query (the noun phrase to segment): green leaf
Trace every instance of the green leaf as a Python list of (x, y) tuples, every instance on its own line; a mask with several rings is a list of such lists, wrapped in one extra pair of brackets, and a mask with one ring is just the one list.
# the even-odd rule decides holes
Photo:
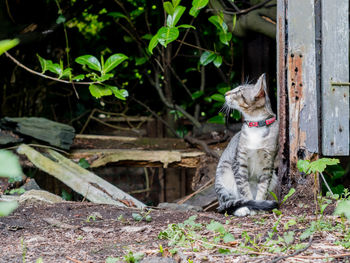
[(350, 200), (341, 200), (338, 204), (334, 212), (334, 215), (344, 215), (350, 222)]
[(90, 69), (98, 71), (101, 71), (101, 65), (97, 58), (91, 55), (83, 55), (85, 56), (81, 56), (75, 59), (75, 62), (82, 65), (87, 65)]
[(208, 123), (214, 123), (221, 124), (225, 124), (225, 117), (220, 115), (216, 115), (218, 116), (215, 116), (207, 120)]
[(132, 43), (134, 41), (133, 38), (129, 37), (131, 36), (125, 35), (123, 37), (124, 42), (128, 43)]
[(192, 3), (192, 7), (189, 13), (192, 16), (197, 17), (201, 9), (205, 7), (209, 2), (209, 0), (193, 0)]
[(0, 55), (1, 55), (5, 52), (12, 48), (18, 44), (19, 44), (19, 40), (17, 39), (13, 39), (11, 40), (1, 40), (0, 43)]
[(273, 192), (271, 191), (269, 192), (276, 202), (278, 202), (278, 198), (277, 195)]
[(193, 98), (191, 99), (196, 99), (202, 96), (204, 93), (203, 91), (197, 91), (193, 93), (192, 93), (191, 97)]
[(146, 57), (142, 57), (140, 58), (136, 57), (135, 60), (135, 65), (138, 66), (145, 64), (148, 60)]
[(56, 20), (56, 24), (60, 24), (65, 22), (66, 20), (66, 19), (63, 15), (59, 15), (59, 16)]
[(296, 220), (292, 219), (290, 220), (285, 224), (284, 225), (284, 229), (287, 230), (289, 229), (289, 227), (297, 224)]
[(218, 30), (223, 32), (226, 33), (228, 28), (226, 23), (224, 22), (222, 17), (217, 15), (216, 16), (212, 16), (207, 20), (210, 22), (215, 26)]
[(79, 81), (83, 80), (85, 77), (85, 75), (84, 74), (80, 74), (72, 78), (72, 80)]
[(148, 50), (151, 54), (153, 54), (153, 50), (157, 45), (159, 41), (158, 38), (158, 34), (154, 35), (156, 36), (153, 36), (149, 43)]
[(118, 89), (117, 87), (113, 86), (105, 85), (113, 92), (114, 96), (122, 100), (126, 100), (126, 98), (128, 95), (128, 94), (127, 90), (123, 89)]
[(235, 13), (233, 16), (233, 20), (232, 31), (235, 29), (237, 20), (237, 16)]
[(232, 117), (237, 121), (241, 119), (241, 113), (237, 110), (235, 109), (232, 114)]
[(180, 4), (181, 0), (172, 0), (173, 7), (175, 8)]
[(223, 238), (223, 242), (226, 243), (232, 242), (236, 240), (235, 239), (234, 236), (230, 233), (226, 233)]
[(221, 66), (222, 62), (222, 56), (217, 55), (213, 62), (214, 65), (218, 68)]
[(183, 24), (176, 27), (179, 28), (186, 28), (197, 29), (193, 26), (188, 24)]
[(161, 28), (160, 28), (157, 34), (158, 36), (158, 42), (165, 47), (171, 42), (177, 39), (179, 35), (179, 30), (175, 27), (172, 28), (168, 27), (163, 27)]
[(106, 258), (105, 263), (115, 263), (120, 262), (120, 259), (118, 258), (112, 257), (110, 256)]
[(200, 58), (200, 64), (204, 65), (205, 66), (212, 62), (216, 59), (217, 55), (215, 53), (207, 51), (206, 51), (204, 52), (203, 52)]
[(229, 43), (232, 38), (232, 33), (228, 32), (228, 33), (221, 32), (219, 35), (220, 42), (226, 45), (229, 45)]
[(78, 163), (79, 166), (85, 169), (89, 168), (90, 166), (89, 162), (84, 158), (81, 158)]
[(192, 6), (198, 9), (201, 9), (207, 6), (209, 2), (209, 0), (193, 0), (192, 2)]
[(122, 13), (120, 12), (111, 12), (106, 15), (113, 17), (114, 18), (123, 18), (128, 19), (128, 17)]
[(98, 77), (97, 76), (96, 81), (103, 82), (110, 79), (115, 75), (111, 73), (108, 73), (101, 76), (102, 77)]
[(105, 96), (112, 95), (113, 93), (111, 89), (107, 87), (100, 85), (91, 84), (89, 87), (89, 90), (92, 96), (94, 96), (96, 98), (102, 98), (100, 97)]
[(1, 166), (0, 173), (0, 177), (6, 177), (11, 178), (20, 179), (22, 175), (22, 171), (21, 166), (20, 166), (18, 157), (16, 155), (9, 151), (4, 150), (0, 150), (0, 168)]
[(189, 12), (190, 15), (196, 18), (198, 15), (200, 11), (201, 10), (199, 10), (194, 7), (192, 7)]
[(298, 170), (301, 172), (308, 173), (309, 167), (310, 166), (310, 162), (307, 160), (298, 160), (297, 165)]
[(146, 215), (148, 216), (145, 216), (145, 220), (148, 222), (151, 222), (152, 221), (152, 217), (150, 215)]
[(230, 249), (226, 248), (219, 248), (218, 251), (220, 254), (231, 254), (231, 253)]
[(125, 55), (120, 53), (116, 54), (114, 54), (109, 57), (104, 64), (103, 70), (105, 74), (112, 70), (116, 67), (121, 63), (127, 59), (129, 58)]
[(58, 75), (60, 77), (62, 76), (63, 72), (62, 68), (59, 64), (55, 63), (48, 63), (47, 66), (47, 70)]
[(171, 28), (176, 26), (176, 25), (181, 17), (185, 11), (186, 8), (184, 6), (180, 6), (180, 5), (175, 8), (173, 13), (172, 15), (168, 15), (167, 22), (167, 26)]
[(18, 207), (18, 205), (16, 201), (11, 201), (9, 202), (0, 202), (0, 217), (5, 216), (7, 216), (14, 210)]
[(301, 241), (307, 238), (308, 238), (315, 233), (316, 229), (315, 231), (315, 227), (314, 224), (312, 224), (313, 223), (316, 223), (314, 222), (311, 223), (312, 225), (311, 226), (311, 227), (307, 229), (301, 234), (299, 238)]
[(37, 56), (39, 60), (41, 66), (42, 72), (42, 73), (46, 72), (47, 68), (48, 68), (48, 64), (52, 64), (52, 61), (48, 60), (47, 60), (43, 58), (37, 54)]
[(140, 38), (147, 40), (151, 40), (153, 36), (150, 34), (146, 34), (144, 35)]
[(281, 203), (282, 204), (296, 192), (295, 188), (291, 188), (288, 193), (289, 194), (285, 195)]
[(217, 93), (215, 94), (214, 94), (211, 96), (210, 96), (213, 100), (221, 102), (225, 102), (225, 96), (221, 94)]
[(167, 1), (168, 2), (164, 2), (163, 5), (164, 9), (168, 15), (173, 15), (174, 11), (174, 8), (172, 3)]
[(283, 235), (284, 240), (287, 245), (291, 245), (293, 242), (294, 240), (294, 236), (296, 234), (292, 231), (288, 231), (289, 232), (285, 232)]
[(339, 159), (331, 158), (321, 158), (321, 159), (311, 162), (310, 165), (309, 169), (311, 173), (319, 172), (323, 172), (329, 164), (330, 165), (335, 165), (339, 163)]
[(132, 213), (132, 218), (136, 221), (141, 221), (142, 220), (142, 216), (140, 214), (136, 213)]
[(65, 68), (62, 73), (61, 77), (66, 77), (70, 78), (72, 73), (72, 68)]
[(63, 189), (61, 193), (61, 197), (65, 200), (67, 201), (71, 201), (72, 199), (72, 194), (67, 192), (67, 191)]
[(206, 228), (211, 231), (220, 233), (221, 234), (225, 234), (226, 232), (224, 226), (220, 223), (216, 221), (213, 220), (209, 223), (211, 224), (208, 224)]
[(224, 94), (232, 89), (228, 86), (224, 85), (224, 87), (220, 87), (220, 88), (218, 87), (222, 85), (218, 85), (217, 90), (218, 92), (224, 95), (226, 95)]

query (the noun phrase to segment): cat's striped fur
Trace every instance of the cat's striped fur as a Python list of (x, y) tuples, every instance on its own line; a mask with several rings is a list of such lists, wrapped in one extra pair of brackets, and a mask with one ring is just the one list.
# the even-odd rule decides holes
[(238, 87), (230, 91), (225, 94), (225, 107), (239, 110), (243, 115), (245, 122), (242, 127), (241, 131), (234, 136), (223, 153), (218, 164), (216, 175), (215, 188), (219, 202), (219, 212), (226, 212), (238, 216), (243, 216), (255, 214), (259, 210), (271, 210), (277, 207), (277, 203), (273, 201), (265, 200), (269, 191), (273, 191), (277, 183), (277, 177), (274, 171), (274, 162), (277, 152), (278, 122), (276, 121), (270, 125), (261, 127), (249, 127), (246, 122), (249, 121), (261, 121), (275, 116), (271, 109), (270, 102), (267, 93), (266, 86), (265, 73), (259, 79), (255, 85), (246, 84)]

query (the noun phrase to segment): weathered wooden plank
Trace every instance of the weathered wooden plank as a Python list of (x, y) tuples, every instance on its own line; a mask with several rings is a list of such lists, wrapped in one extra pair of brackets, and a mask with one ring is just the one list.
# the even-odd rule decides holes
[(138, 137), (112, 136), (93, 135), (76, 135), (72, 146), (70, 147), (73, 149), (111, 149), (128, 149), (132, 148), (137, 149), (173, 149), (171, 150), (180, 149), (184, 149), (188, 148), (188, 144), (182, 139), (174, 138), (160, 138)]
[(314, 0), (289, 0), (287, 8), (288, 30), (287, 80), (288, 90), (289, 114), (290, 170), (291, 174), (298, 174), (296, 166), (298, 159), (303, 158), (311, 159), (312, 153), (318, 153), (318, 136), (319, 138), (318, 124), (317, 89), (315, 80), (316, 76), (315, 23)]
[(349, 23), (348, 18), (349, 4), (349, 0), (322, 0), (322, 92), (322, 153), (329, 156), (340, 155), (349, 155), (349, 86), (332, 86), (331, 82), (348, 82), (349, 78)]
[(59, 147), (63, 149), (69, 149), (72, 143), (75, 136), (75, 132), (74, 128), (70, 126), (65, 124), (52, 121), (45, 118), (32, 117), (20, 118), (12, 118), (6, 117), (2, 119), (0, 124), (6, 128), (12, 128), (16, 131), (14, 132), (24, 135), (46, 142), (54, 146)]
[(85, 197), (92, 202), (107, 204), (113, 204), (119, 206), (134, 206), (140, 208), (145, 208), (144, 204), (120, 189), (99, 177), (93, 173), (81, 167), (77, 164), (64, 157), (55, 151), (48, 149), (47, 153), (50, 157), (45, 156), (28, 145), (23, 144), (18, 147), (17, 152), (26, 156), (36, 167), (60, 180), (75, 191)]
[(76, 150), (72, 151), (69, 157), (72, 159), (78, 160), (85, 157), (92, 168), (98, 167), (113, 163), (114, 164), (123, 165), (127, 164), (130, 166), (157, 167), (169, 168), (173, 167), (196, 168), (200, 161), (201, 156), (205, 155), (205, 153), (200, 151), (174, 151), (158, 150), (152, 151), (129, 149), (130, 150), (124, 149), (96, 149), (92, 150)]

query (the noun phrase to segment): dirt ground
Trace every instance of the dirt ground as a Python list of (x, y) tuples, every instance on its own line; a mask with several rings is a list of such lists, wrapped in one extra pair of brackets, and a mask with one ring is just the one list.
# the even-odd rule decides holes
[[(350, 262), (350, 251), (334, 243), (342, 238), (338, 232), (324, 231), (314, 234), (312, 240), (307, 239), (303, 244), (308, 247), (292, 256), (293, 251), (289, 250), (279, 253), (270, 253), (260, 245), (259, 240), (247, 241), (247, 233), (251, 238), (258, 237), (262, 240), (277, 223), (277, 216), (271, 213), (242, 218), (231, 217), (212, 212), (190, 212), (153, 209), (149, 214), (152, 222), (140, 221), (135, 221), (132, 214), (140, 211), (128, 208), (120, 208), (108, 205), (101, 205), (84, 202), (65, 202), (51, 205), (33, 205), (21, 206), (9, 216), (0, 218), (0, 263), (25, 262), (127, 262), (126, 254), (140, 252), (144, 253), (143, 262), (326, 262)], [(167, 228), (168, 224), (181, 223), (193, 215), (197, 215), (196, 223), (208, 224), (213, 220), (224, 225), (227, 232), (231, 233), (235, 237), (235, 242), (219, 243), (213, 247), (205, 249), (205, 242), (213, 237), (213, 232), (205, 228), (199, 232), (201, 240), (195, 238), (190, 232), (188, 234), (193, 241), (190, 248), (180, 248), (176, 254), (172, 255), (169, 251), (172, 247), (168, 245), (168, 240), (158, 240), (158, 234)], [(281, 209), (282, 215), (276, 228), (280, 232), (287, 231), (285, 223), (295, 219), (296, 224), (291, 224), (289, 230), (293, 230), (297, 235), (308, 227), (310, 220), (315, 220), (314, 216), (309, 214), (310, 209), (308, 205), (291, 205)], [(341, 219), (329, 215), (324, 217), (329, 221), (337, 222)], [(225, 253), (228, 247), (236, 250), (229, 254)], [(282, 258), (288, 254), (289, 258)]]

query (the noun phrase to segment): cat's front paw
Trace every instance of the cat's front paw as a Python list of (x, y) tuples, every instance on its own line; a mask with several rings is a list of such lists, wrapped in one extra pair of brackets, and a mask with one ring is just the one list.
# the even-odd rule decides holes
[(235, 217), (236, 216), (243, 217), (249, 215), (250, 215), (251, 212), (249, 208), (247, 207), (242, 207), (238, 209), (234, 212)]

